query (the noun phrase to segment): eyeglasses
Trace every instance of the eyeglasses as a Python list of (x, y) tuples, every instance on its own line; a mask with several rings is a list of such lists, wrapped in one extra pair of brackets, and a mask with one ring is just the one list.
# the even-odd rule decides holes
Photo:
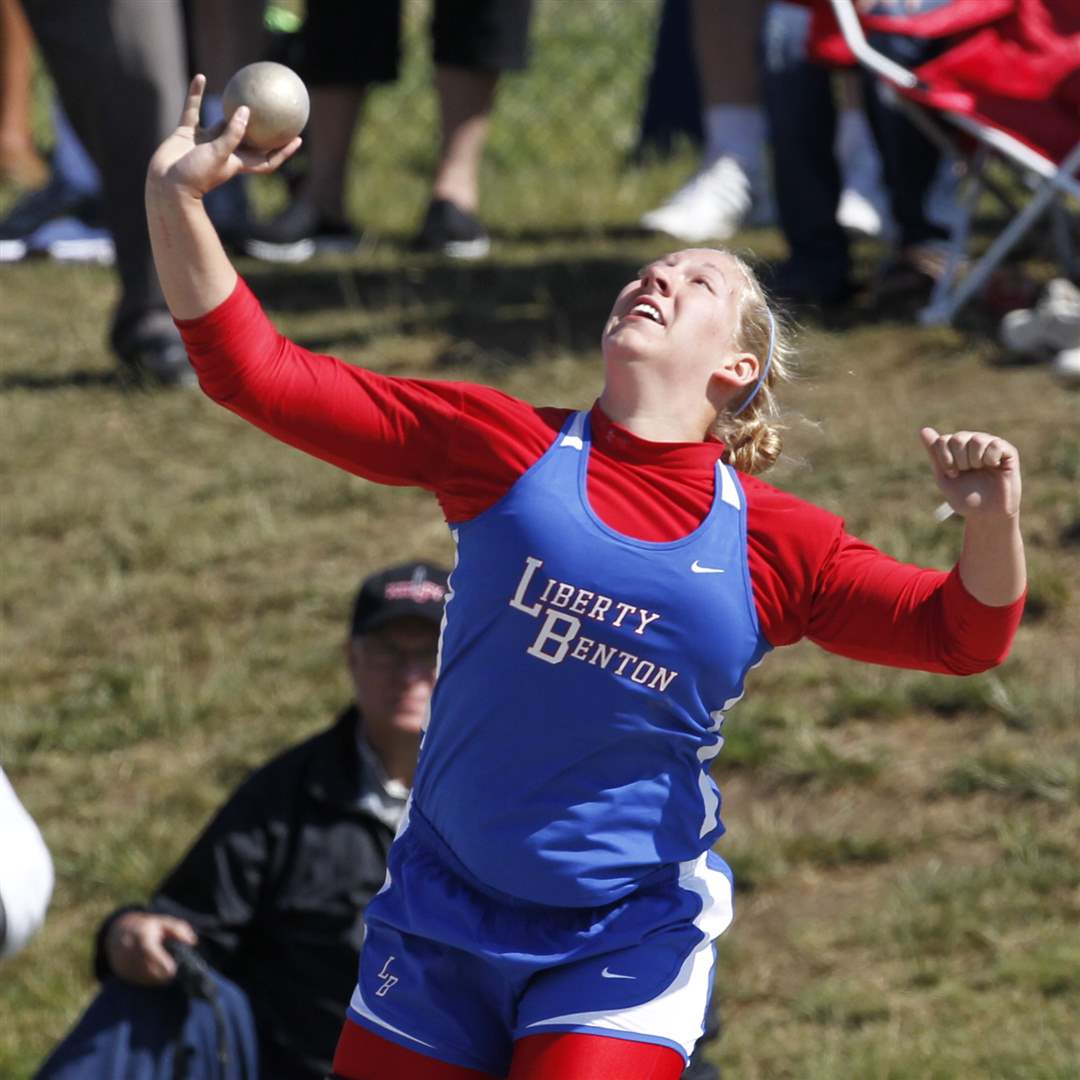
[(406, 649), (398, 646), (391, 641), (372, 636), (368, 636), (363, 639), (364, 656), (373, 666), (386, 669), (410, 667), (424, 669), (434, 669), (437, 661), (437, 649), (434, 643)]

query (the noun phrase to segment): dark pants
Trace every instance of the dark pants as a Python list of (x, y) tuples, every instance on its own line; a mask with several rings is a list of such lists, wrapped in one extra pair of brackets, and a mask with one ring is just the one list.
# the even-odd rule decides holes
[[(258, 1057), (255, 1026), (246, 996), (236, 985), (215, 974), (220, 1020), (206, 1001), (190, 1001), (178, 987), (147, 988), (134, 986), (114, 979), (106, 983), (75, 1026), (42, 1066), (35, 1080), (253, 1080), (259, 1080)], [(223, 1035), (225, 1064), (219, 1063), (219, 1038)]]
[(114, 328), (150, 310), (165, 308), (151, 254), (143, 196), (148, 161), (158, 146), (177, 124), (187, 80), (180, 0), (45, 0), (23, 0), (28, 18), (71, 125), (101, 172), (106, 223), (113, 236), (122, 288)]
[[(763, 95), (770, 131), (776, 199), (780, 225), (791, 250), (792, 261), (810, 268), (824, 287), (846, 278), (850, 268), (847, 236), (835, 219), (843, 182), (834, 151), (837, 116), (829, 69), (806, 58), (806, 34), (809, 12), (782, 5), (769, 5), (763, 32)], [(939, 151), (901, 111), (883, 99), (875, 76), (865, 74), (864, 98), (869, 121), (882, 157), (890, 207), (899, 230), (901, 245), (906, 246), (945, 235), (944, 231), (927, 220), (923, 203), (939, 166)], [(932, 43), (894, 35), (870, 36), (872, 46), (909, 68), (925, 61), (936, 51)]]
[[(310, 86), (357, 85), (395, 81), (398, 75), (401, 40), (401, 0), (379, 0), (377, 4), (344, 3), (339, 0), (308, 0), (306, 19), (298, 38), (296, 62), (300, 73)], [(533, 0), (434, 0), (431, 22), (432, 55), (435, 64), (475, 71), (498, 72), (523, 70), (526, 66), (529, 25)]]

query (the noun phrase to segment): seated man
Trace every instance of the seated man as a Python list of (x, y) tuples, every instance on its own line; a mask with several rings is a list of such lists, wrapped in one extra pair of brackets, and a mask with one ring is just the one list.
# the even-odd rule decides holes
[[(346, 654), (356, 699), (329, 728), (280, 754), (240, 785), (145, 907), (125, 907), (109, 916), (98, 932), (95, 967), (104, 987), (80, 1021), (42, 1067), (39, 1077), (91, 1080), (97, 1077), (209, 1077), (321, 1079), (327, 1074), (355, 980), (365, 904), (384, 882), (386, 854), (407, 798), (434, 679), (438, 636), (447, 576), (439, 567), (413, 562), (368, 577), (356, 596)], [(211, 967), (215, 1001), (191, 1001), (173, 981), (177, 965), (166, 946), (174, 942), (192, 944)]]

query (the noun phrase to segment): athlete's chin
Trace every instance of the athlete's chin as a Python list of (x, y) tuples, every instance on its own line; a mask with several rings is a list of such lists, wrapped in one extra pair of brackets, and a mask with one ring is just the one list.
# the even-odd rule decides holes
[(629, 363), (646, 361), (653, 350), (648, 348), (649, 343), (645, 340), (643, 335), (632, 327), (618, 326), (603, 338), (602, 350), (605, 361), (612, 363)]

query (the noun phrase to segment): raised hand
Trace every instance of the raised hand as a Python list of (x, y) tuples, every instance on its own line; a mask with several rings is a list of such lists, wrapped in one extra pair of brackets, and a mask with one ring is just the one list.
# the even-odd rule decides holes
[(1018, 450), (1006, 440), (988, 433), (964, 431), (942, 434), (929, 427), (924, 427), (919, 434), (929, 456), (938, 485), (950, 507), (958, 514), (968, 518), (1001, 516), (1010, 517), (1020, 512), (1021, 478)]
[(151, 160), (149, 168), (149, 181), (155, 184), (172, 186), (180, 193), (199, 198), (239, 173), (271, 173), (281, 166), (302, 144), (298, 136), (280, 149), (269, 152), (251, 150), (241, 145), (249, 118), (249, 110), (245, 105), (237, 109), (227, 123), (213, 132), (198, 128), (199, 113), (206, 82), (205, 75), (196, 75), (190, 84), (178, 127), (160, 146)]

